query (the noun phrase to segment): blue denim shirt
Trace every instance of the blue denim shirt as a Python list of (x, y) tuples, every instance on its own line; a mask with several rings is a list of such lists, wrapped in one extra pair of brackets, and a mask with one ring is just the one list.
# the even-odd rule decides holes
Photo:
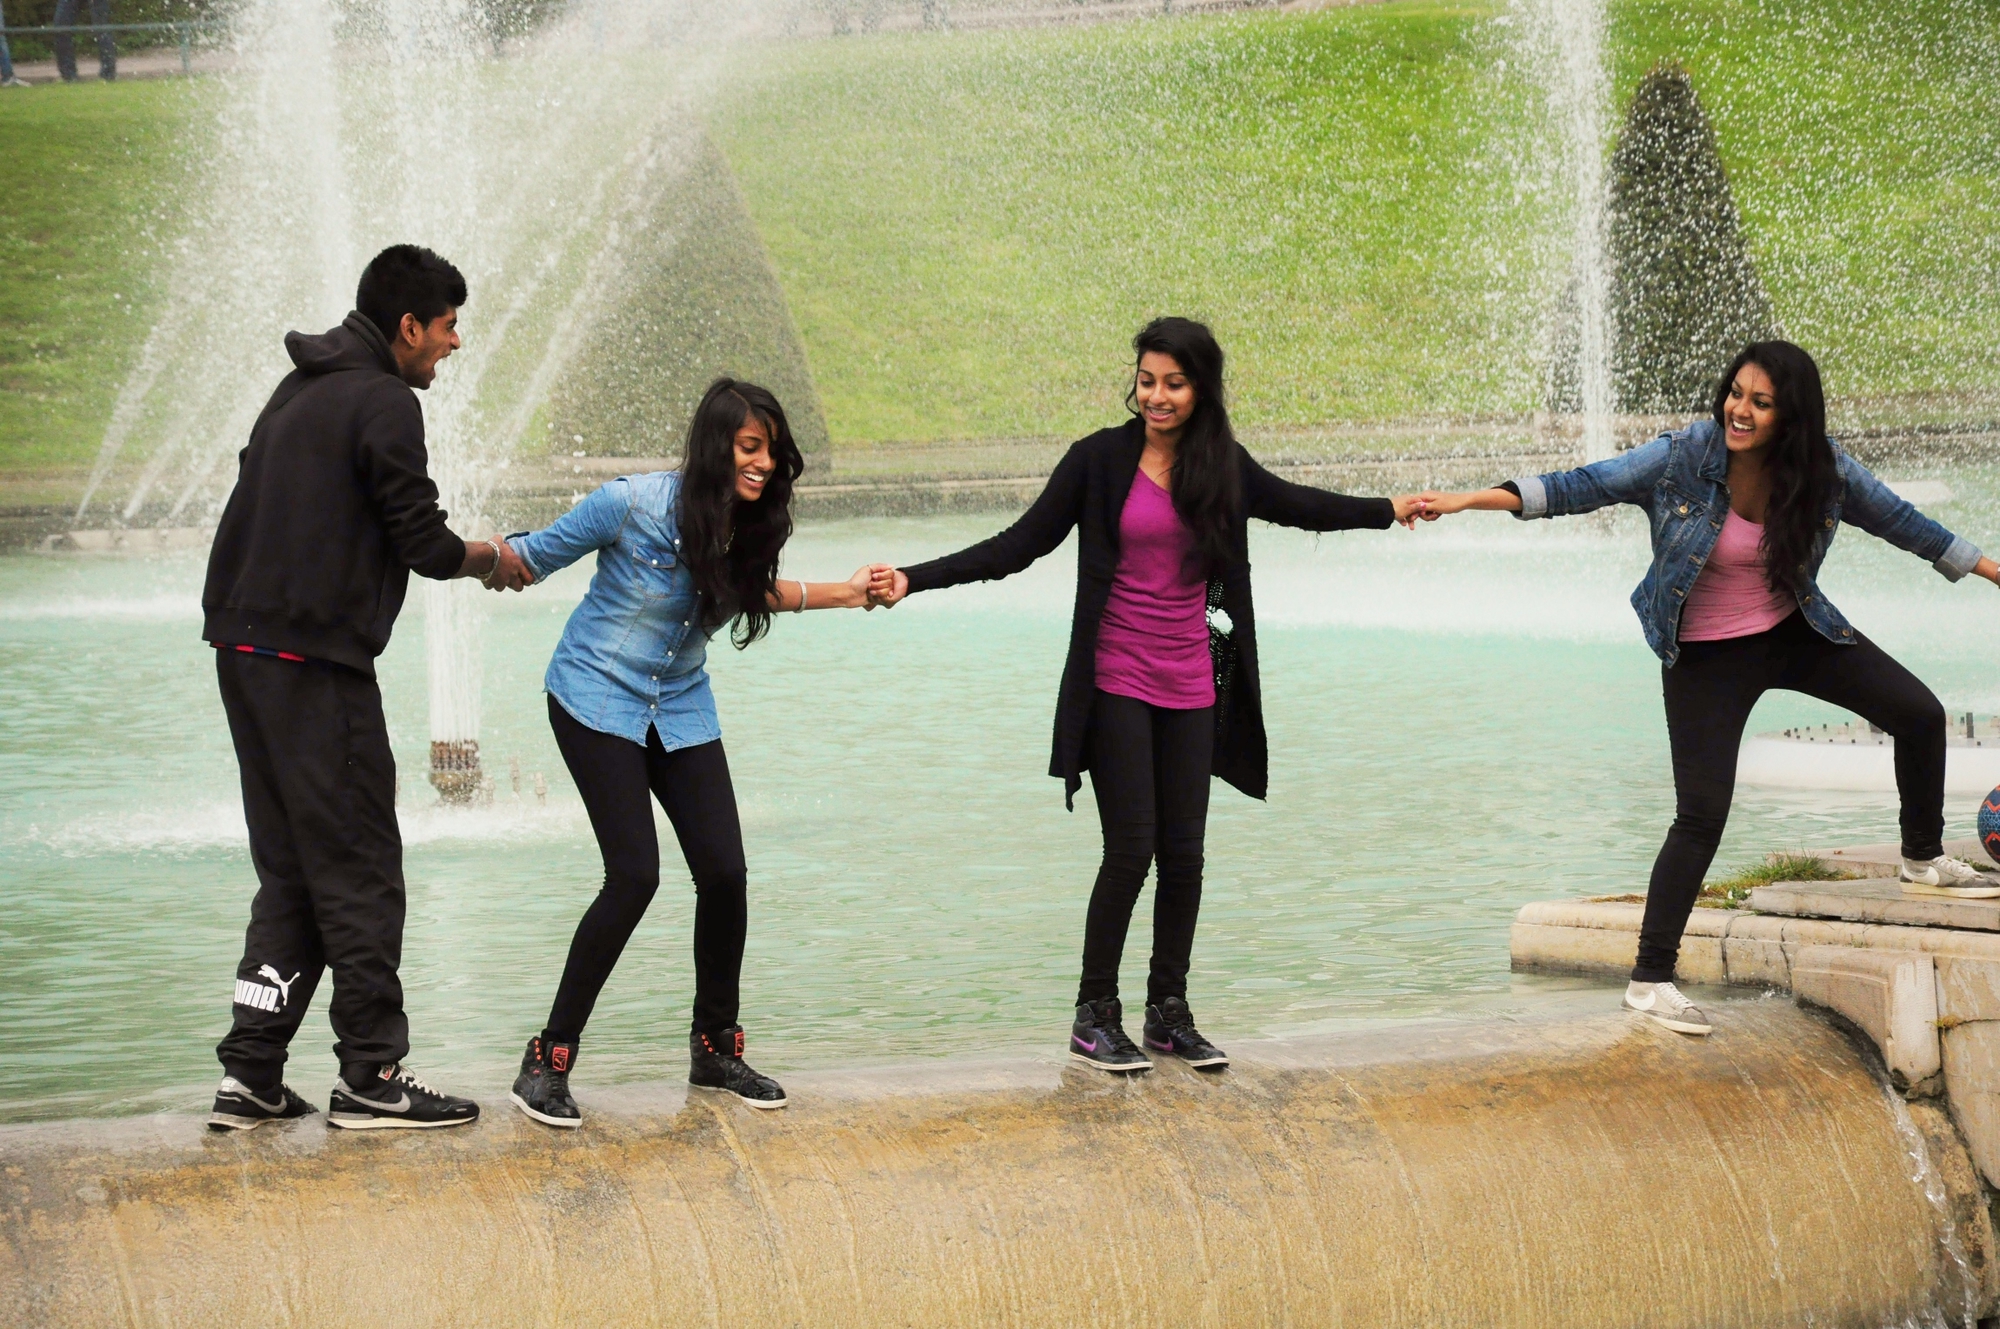
[[(1685, 600), (1717, 542), (1730, 502), (1727, 480), (1728, 451), (1719, 425), (1705, 418), (1616, 457), (1572, 470), (1518, 479), (1523, 519), (1578, 514), (1622, 502), (1644, 508), (1650, 519), (1653, 563), (1631, 598), (1650, 648), (1670, 667), (1679, 656), (1678, 625)], [(1798, 599), (1805, 619), (1820, 634), (1836, 644), (1855, 644), (1854, 629), (1820, 592), (1815, 579), (1841, 522), (1846, 522), (1931, 562), (1947, 579), (1957, 581), (1973, 569), (1982, 555), (1976, 547), (1921, 513), (1836, 445), (1834, 449), (1840, 481), (1822, 518), (1822, 528), (1811, 555), (1805, 593)]]
[(599, 556), (590, 587), (570, 618), (545, 675), (545, 688), (580, 724), (645, 745), (649, 728), (657, 731), (665, 750), (688, 748), (720, 738), (719, 722), (705, 666), (707, 637), (696, 622), (697, 593), (692, 576), (680, 560), (676, 508), (679, 472), (661, 472), (620, 478), (605, 484), (548, 528), (508, 540), (539, 581), (595, 550)]

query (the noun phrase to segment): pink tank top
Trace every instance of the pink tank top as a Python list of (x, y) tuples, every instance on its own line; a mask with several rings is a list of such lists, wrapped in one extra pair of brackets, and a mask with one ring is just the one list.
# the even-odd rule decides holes
[(1729, 511), (1711, 555), (1690, 590), (1680, 619), (1679, 640), (1683, 642), (1720, 640), (1758, 634), (1778, 626), (1798, 608), (1794, 596), (1785, 590), (1773, 590), (1767, 583), (1761, 543), (1764, 527)]
[(1193, 535), (1173, 508), (1171, 495), (1141, 469), (1135, 476), (1120, 518), (1120, 559), (1099, 628), (1094, 680), (1099, 689), (1171, 709), (1196, 709), (1214, 704), (1214, 684), (1206, 618), (1206, 582), (1186, 572), (1186, 558), (1193, 545)]

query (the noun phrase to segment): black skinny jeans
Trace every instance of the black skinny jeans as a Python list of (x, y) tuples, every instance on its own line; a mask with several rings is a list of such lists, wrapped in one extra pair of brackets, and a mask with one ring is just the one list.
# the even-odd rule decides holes
[(1131, 915), (1151, 862), (1157, 859), (1153, 945), (1147, 989), (1148, 1005), (1174, 995), (1184, 999), (1200, 900), (1214, 724), (1212, 706), (1190, 710), (1167, 709), (1100, 690), (1095, 693), (1086, 739), (1086, 754), (1103, 833), (1104, 853), (1088, 908), (1078, 1004), (1117, 996), (1120, 963)]
[(600, 992), (660, 884), (659, 847), (648, 794), (657, 798), (674, 828), (697, 892), (693, 943), (696, 986), (692, 1028), (696, 1032), (715, 1034), (738, 1023), (740, 971), (747, 925), (746, 866), (737, 807), (721, 740), (668, 753), (650, 728), (645, 746), (583, 726), (551, 696), (548, 701), (551, 726), (563, 757), (585, 805), (603, 857), (606, 881), (578, 925), (543, 1037), (551, 1042), (578, 1042)]
[(1652, 870), (1633, 981), (1671, 981), (1684, 928), (1722, 835), (1732, 799), (1741, 736), (1753, 706), (1766, 690), (1787, 689), (1828, 701), (1852, 711), (1893, 736), (1903, 854), (1924, 860), (1941, 854), (1947, 719), (1940, 703), (1922, 682), (1858, 632), (1853, 646), (1836, 645), (1820, 635), (1797, 613), (1765, 633), (1719, 641), (1682, 643), (1678, 663), (1661, 671), (1676, 793), (1676, 817)]

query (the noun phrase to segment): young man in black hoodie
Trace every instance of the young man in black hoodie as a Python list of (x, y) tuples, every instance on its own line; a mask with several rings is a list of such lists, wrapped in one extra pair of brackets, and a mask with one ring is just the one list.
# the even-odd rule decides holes
[(472, 575), (515, 588), (531, 579), (504, 541), (465, 542), (449, 530), (427, 467), (422, 412), (414, 392), (433, 382), (438, 364), (460, 345), (455, 323), (467, 289), (458, 270), (430, 250), (399, 244), (380, 253), (361, 276), (354, 313), (321, 337), (289, 332), (284, 343), (294, 365), (256, 420), (212, 548), (203, 597), (206, 639), (215, 647), (220, 690), (239, 762), (253, 863), (260, 882), (234, 987), (233, 1027), (216, 1051), (225, 1071), (209, 1124), (238, 1130), (313, 1112), (282, 1080), (287, 1050), (326, 967), (334, 972), (330, 1013), (341, 1070), (329, 1104), (329, 1124), (348, 1128), (453, 1126), (477, 1120), (477, 1104), (432, 1090), (401, 1066), (409, 1042), (398, 972), (406, 907), (393, 768), (374, 668), (405, 597), (409, 572), (440, 580)]

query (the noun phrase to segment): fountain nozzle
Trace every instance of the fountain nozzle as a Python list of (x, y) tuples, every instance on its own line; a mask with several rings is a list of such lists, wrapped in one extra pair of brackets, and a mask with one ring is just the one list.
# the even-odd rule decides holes
[(467, 805), (474, 801), (481, 787), (483, 777), (477, 740), (448, 740), (431, 742), (429, 781), (445, 803), (457, 805)]

